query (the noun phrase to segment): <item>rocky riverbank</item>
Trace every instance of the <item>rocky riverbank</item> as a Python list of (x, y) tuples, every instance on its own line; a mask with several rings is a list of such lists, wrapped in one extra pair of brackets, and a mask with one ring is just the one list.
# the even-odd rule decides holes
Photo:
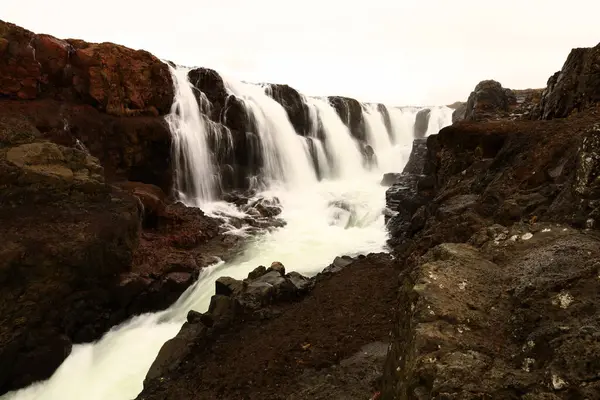
[[(246, 283), (224, 280), (228, 289), (218, 283), (209, 315), (190, 314), (191, 321), (161, 352), (138, 399), (196, 398), (343, 399), (515, 398), (540, 399), (598, 398), (598, 367), (600, 350), (597, 290), (598, 286), (600, 237), (597, 232), (599, 155), (598, 105), (588, 103), (566, 119), (534, 120), (553, 96), (551, 86), (543, 91), (510, 91), (520, 96), (518, 113), (502, 85), (488, 81), (478, 85), (466, 107), (467, 121), (458, 122), (433, 136), (415, 141), (411, 158), (403, 174), (386, 175), (388, 215), (392, 256), (372, 254), (354, 261), (335, 274), (322, 274), (310, 281), (311, 291), (288, 302), (269, 293), (259, 307), (248, 313), (243, 289), (263, 287), (252, 275)], [(227, 304), (228, 323), (217, 328), (221, 317), (212, 316), (221, 301)], [(278, 293), (290, 280), (271, 272), (279, 281), (268, 289)], [(598, 93), (600, 86), (580, 88), (581, 93)], [(560, 74), (572, 75), (568, 62)], [(378, 325), (372, 336), (361, 335)], [(315, 363), (315, 354), (329, 354)], [(393, 307), (392, 321), (384, 312)]]

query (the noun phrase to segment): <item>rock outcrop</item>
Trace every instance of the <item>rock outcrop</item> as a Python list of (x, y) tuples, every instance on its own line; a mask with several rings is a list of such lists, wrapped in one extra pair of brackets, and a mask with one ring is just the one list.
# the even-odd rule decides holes
[(598, 62), (600, 55), (600, 44), (592, 48), (577, 48), (572, 50), (561, 70), (555, 73), (548, 81), (547, 86), (543, 93), (538, 107), (535, 112), (534, 117), (542, 119), (563, 118), (574, 112), (580, 112), (591, 106), (600, 102), (600, 66)]
[(424, 138), (426, 134), (428, 129), (431, 112), (431, 108), (423, 108), (417, 112), (414, 127), (413, 136), (416, 138)]
[(469, 96), (465, 112), (465, 119), (469, 121), (476, 121), (490, 119), (496, 119), (505, 117), (509, 110), (509, 106), (517, 100), (511, 90), (503, 88), (499, 82), (492, 80), (486, 80), (477, 84), (474, 90)]
[(330, 96), (328, 99), (344, 123), (349, 129), (352, 135), (357, 139), (362, 141), (366, 141), (366, 130), (361, 103), (354, 99), (340, 96)]
[(72, 342), (92, 340), (112, 325), (102, 314), (95, 312), (94, 305), (108, 297), (109, 285), (116, 273), (129, 268), (138, 239), (140, 224), (140, 211), (134, 198), (110, 189), (105, 183), (98, 160), (79, 150), (58, 145), (41, 139), (41, 134), (27, 120), (0, 118), (0, 232), (2, 239), (0, 269), (2, 322), (0, 330), (0, 393), (26, 385), (36, 380), (47, 378), (70, 352)]
[(598, 267), (595, 261), (599, 239), (595, 232), (598, 194), (594, 182), (599, 171), (597, 111), (592, 110), (564, 120), (546, 121), (518, 121), (458, 122), (429, 137), (423, 168), (407, 174), (388, 190), (388, 208), (397, 213), (390, 220), (391, 245), (398, 260), (407, 267), (400, 276), (400, 290), (391, 350), (388, 354), (382, 387), (382, 399), (457, 398), (477, 397), (502, 398), (595, 398), (600, 392), (589, 366), (596, 365), (598, 341), (592, 338), (599, 322), (595, 310), (600, 306), (591, 288), (596, 284)]
[(80, 40), (61, 40), (48, 35), (38, 35), (9, 23), (0, 21), (0, 77), (0, 93), (5, 97), (24, 100), (31, 100), (41, 98), (50, 98), (87, 104), (113, 115), (121, 116), (147, 114), (152, 115), (166, 114), (169, 110), (173, 99), (173, 89), (171, 77), (167, 66), (148, 52), (132, 50), (112, 43), (90, 44)]

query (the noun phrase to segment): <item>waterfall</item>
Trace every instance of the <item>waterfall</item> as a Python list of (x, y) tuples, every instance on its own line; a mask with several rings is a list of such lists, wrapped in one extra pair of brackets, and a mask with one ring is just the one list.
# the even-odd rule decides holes
[(429, 121), (427, 129), (426, 136), (436, 134), (443, 128), (447, 126), (452, 124), (452, 116), (453, 110), (446, 106), (438, 106), (434, 107), (430, 107), (431, 111), (429, 118)]
[(302, 137), (297, 135), (289, 119), (285, 110), (280, 104), (265, 93), (265, 87), (246, 83), (223, 77), (224, 82), (228, 91), (242, 101), (245, 108), (255, 125), (260, 141), (261, 151), (263, 159), (262, 173), (268, 184), (283, 183), (290, 187), (313, 183), (316, 179), (316, 174), (311, 164), (311, 157)]
[(175, 189), (180, 200), (189, 205), (199, 206), (205, 202), (214, 200), (216, 193), (216, 177), (213, 166), (213, 158), (208, 146), (207, 136), (209, 131), (215, 128), (206, 122), (202, 114), (194, 92), (194, 88), (188, 78), (189, 68), (169, 66), (173, 79), (175, 96), (171, 112), (166, 118), (173, 140), (172, 148), (175, 176)]
[(413, 133), (416, 116), (418, 109), (409, 107), (403, 108), (397, 108), (388, 108), (390, 116), (392, 131), (392, 135), (394, 144), (407, 145), (412, 145), (413, 137)]
[(328, 101), (318, 98), (307, 98), (308, 104), (317, 111), (315, 114), (310, 114), (312, 118), (318, 117), (320, 121), (323, 132), (325, 143), (325, 152), (329, 160), (331, 160), (331, 173), (330, 178), (350, 177), (362, 172), (362, 157), (356, 142), (352, 137), (348, 129), (334, 109)]
[[(190, 84), (187, 68), (172, 68), (175, 96), (171, 112), (166, 118), (173, 137), (173, 164), (177, 195), (185, 204), (203, 208), (205, 212), (215, 206), (220, 194), (219, 181), (226, 168), (239, 168), (234, 175), (248, 180), (252, 188), (265, 189), (264, 185), (255, 185), (260, 175), (269, 186), (259, 196), (276, 196), (282, 204), (281, 218), (287, 223), (284, 227), (261, 233), (250, 241), (242, 254), (202, 270), (197, 281), (168, 310), (136, 316), (114, 327), (95, 343), (78, 344), (51, 378), (6, 395), (5, 399), (24, 400), (105, 400), (131, 400), (142, 390), (144, 378), (163, 343), (179, 331), (189, 310), (206, 312), (218, 277), (226, 275), (241, 280), (258, 265), (267, 265), (276, 260), (282, 262), (288, 270), (311, 276), (317, 274), (337, 256), (365, 254), (384, 251), (387, 235), (383, 214), (386, 188), (380, 185), (382, 172), (401, 172), (410, 152), (416, 109), (398, 109), (375, 105), (363, 105), (362, 115), (366, 128), (366, 141), (377, 153), (379, 169), (365, 170), (360, 149), (364, 138), (355, 139), (330, 103), (324, 99), (303, 97), (307, 110), (307, 134), (305, 138), (296, 133), (283, 106), (267, 95), (264, 87), (224, 78), (224, 83), (229, 95), (214, 101), (214, 107), (224, 107), (211, 113), (211, 105), (204, 93)], [(452, 120), (448, 107), (433, 108), (428, 133), (435, 133)], [(242, 123), (227, 127), (227, 111), (231, 111), (233, 119), (239, 118)], [(350, 110), (345, 107), (346, 121), (350, 124)], [(241, 129), (247, 119), (247, 129)], [(390, 116), (386, 122), (383, 112)]]

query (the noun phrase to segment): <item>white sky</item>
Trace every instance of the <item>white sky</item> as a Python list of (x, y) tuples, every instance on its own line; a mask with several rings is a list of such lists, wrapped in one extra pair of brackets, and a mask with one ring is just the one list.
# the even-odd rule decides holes
[(511, 88), (544, 87), (549, 76), (561, 67), (571, 48), (595, 46), (600, 40), (600, 0), (436, 0), (171, 0), (167, 1), (111, 0), (88, 2), (84, 0), (0, 0), (0, 19), (15, 23), (37, 33), (48, 33), (61, 38), (78, 38), (94, 42), (109, 41), (135, 48), (142, 48), (179, 64), (210, 67), (245, 80), (286, 83), (309, 95), (349, 95), (361, 100), (400, 105), (417, 104), (445, 104), (465, 99), (478, 81), (492, 78)]

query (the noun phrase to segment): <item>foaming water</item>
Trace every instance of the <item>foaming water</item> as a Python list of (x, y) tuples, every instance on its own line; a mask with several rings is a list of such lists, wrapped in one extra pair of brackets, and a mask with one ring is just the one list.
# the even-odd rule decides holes
[(452, 116), (453, 110), (446, 106), (437, 106), (435, 107), (431, 107), (431, 111), (428, 126), (426, 133), (426, 136), (436, 134), (443, 128), (447, 126), (452, 124)]
[(188, 204), (197, 206), (206, 201), (214, 200), (217, 179), (214, 171), (212, 155), (208, 147), (207, 134), (213, 126), (205, 122), (188, 76), (189, 69), (182, 67), (173, 68), (169, 66), (173, 77), (175, 94), (174, 101), (170, 114), (166, 117), (173, 139), (173, 157), (176, 174), (175, 179), (175, 187), (181, 199)]
[[(282, 217), (288, 224), (284, 227), (254, 238), (244, 253), (237, 259), (228, 263), (220, 262), (204, 270), (196, 283), (185, 292), (175, 304), (163, 312), (142, 315), (114, 328), (96, 343), (74, 346), (72, 353), (49, 380), (35, 384), (20, 391), (7, 394), (2, 398), (14, 400), (79, 400), (83, 398), (94, 400), (129, 400), (135, 398), (141, 390), (146, 373), (164, 342), (176, 334), (190, 309), (206, 312), (214, 289), (214, 282), (220, 275), (241, 279), (259, 265), (269, 265), (273, 260), (282, 262), (288, 271), (297, 271), (306, 275), (313, 275), (328, 265), (337, 256), (383, 251), (387, 235), (382, 214), (385, 189), (379, 183), (382, 175), (362, 173), (350, 179), (314, 182), (303, 188), (291, 190), (283, 186), (274, 186), (262, 196), (279, 198), (283, 207)], [(230, 212), (223, 203), (207, 203), (203, 208), (210, 214), (219, 215)]]
[(237, 81), (234, 79), (223, 77), (226, 88), (234, 95), (243, 102), (245, 108), (255, 125), (260, 139), (261, 152), (264, 159), (263, 175), (269, 184), (275, 182), (284, 182), (291, 188), (316, 182), (316, 175), (311, 163), (310, 155), (302, 137), (296, 134), (284, 108), (276, 101), (266, 94), (264, 87)]

